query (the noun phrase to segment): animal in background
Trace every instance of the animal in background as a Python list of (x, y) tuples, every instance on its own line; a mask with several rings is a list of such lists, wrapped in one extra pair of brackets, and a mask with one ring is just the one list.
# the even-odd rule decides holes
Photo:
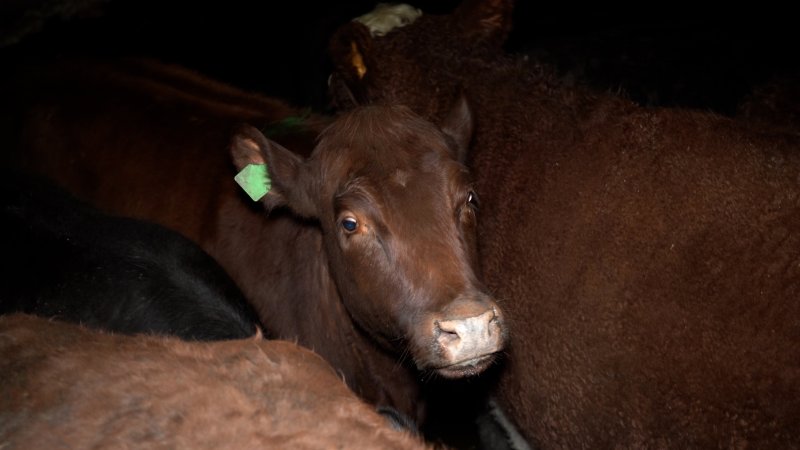
[(0, 220), (5, 231), (0, 238), (3, 250), (0, 289), (0, 313), (22, 312), (79, 323), (92, 327), (126, 334), (145, 333), (170, 335), (192, 340), (212, 340), (242, 338), (255, 335), (259, 320), (235, 284), (220, 266), (193, 242), (175, 232), (153, 223), (105, 214), (78, 200), (45, 180), (4, 170), (0, 182)]

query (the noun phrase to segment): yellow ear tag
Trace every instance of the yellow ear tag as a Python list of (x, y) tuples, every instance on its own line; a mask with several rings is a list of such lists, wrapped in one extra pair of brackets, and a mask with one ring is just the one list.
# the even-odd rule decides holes
[(271, 181), (269, 177), (266, 164), (248, 164), (245, 168), (236, 175), (234, 179), (253, 201), (257, 201), (264, 197), (269, 191), (271, 187)]

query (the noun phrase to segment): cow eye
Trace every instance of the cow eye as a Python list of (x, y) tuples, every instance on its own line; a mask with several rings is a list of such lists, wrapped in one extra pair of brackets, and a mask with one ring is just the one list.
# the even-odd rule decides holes
[(470, 191), (467, 196), (467, 205), (474, 209), (474, 210), (478, 210), (479, 206), (479, 201), (476, 193), (472, 191)]
[(352, 217), (345, 217), (341, 222), (342, 227), (348, 232), (351, 233), (355, 231), (358, 227), (358, 223), (356, 219)]

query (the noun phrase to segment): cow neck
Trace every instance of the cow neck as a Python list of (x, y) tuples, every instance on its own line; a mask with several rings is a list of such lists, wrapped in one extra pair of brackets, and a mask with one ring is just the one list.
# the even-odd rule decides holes
[[(402, 413), (417, 423), (421, 423), (425, 420), (426, 406), (421, 394), (416, 370), (407, 366), (394, 355), (373, 346), (358, 345), (357, 341), (368, 339), (359, 329), (354, 328), (349, 337), (355, 341), (351, 346), (358, 355), (361, 379), (357, 387), (351, 386), (362, 398), (377, 406), (388, 406)], [(370, 354), (368, 358), (364, 357), (366, 352), (357, 352), (358, 348), (366, 349)]]

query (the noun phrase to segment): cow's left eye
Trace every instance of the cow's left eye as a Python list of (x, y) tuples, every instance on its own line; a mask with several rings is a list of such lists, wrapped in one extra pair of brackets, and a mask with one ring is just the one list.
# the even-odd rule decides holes
[(478, 210), (479, 206), (479, 201), (476, 193), (472, 191), (470, 191), (467, 196), (467, 205), (476, 210)]

